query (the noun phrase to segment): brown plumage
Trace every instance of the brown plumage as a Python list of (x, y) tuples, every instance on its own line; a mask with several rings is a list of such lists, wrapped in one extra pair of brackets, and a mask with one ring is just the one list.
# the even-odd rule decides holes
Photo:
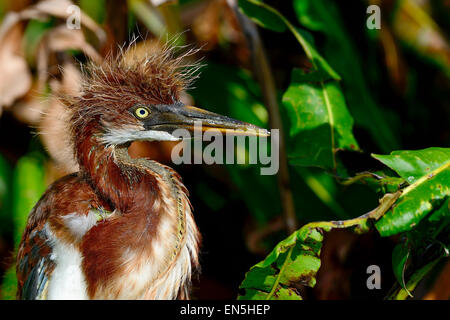
[(17, 273), (19, 282), (18, 299), (165, 299), (188, 298), (191, 275), (198, 267), (199, 233), (193, 218), (187, 192), (178, 174), (168, 167), (147, 159), (133, 159), (128, 155), (127, 148), (133, 140), (171, 140), (173, 130), (178, 127), (191, 128), (193, 120), (200, 121), (215, 130), (255, 134), (254, 126), (192, 107), (181, 105), (180, 94), (192, 79), (192, 73), (183, 69), (183, 58), (174, 58), (170, 49), (166, 48), (141, 56), (131, 53), (132, 59), (110, 58), (101, 66), (90, 65), (86, 68), (80, 95), (73, 97), (63, 97), (70, 114), (68, 124), (73, 152), (81, 171), (58, 180), (50, 186), (30, 214), (17, 257)]

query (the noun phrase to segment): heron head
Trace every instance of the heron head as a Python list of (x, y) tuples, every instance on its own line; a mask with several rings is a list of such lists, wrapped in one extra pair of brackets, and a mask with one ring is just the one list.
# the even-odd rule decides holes
[(179, 136), (174, 136), (174, 131), (178, 129), (185, 129), (193, 133), (196, 124), (201, 124), (202, 131), (209, 130), (227, 134), (265, 136), (269, 135), (268, 131), (247, 123), (192, 106), (183, 104), (180, 99), (182, 91), (187, 88), (194, 77), (192, 67), (187, 72), (183, 62), (184, 56), (174, 58), (171, 50), (167, 48), (163, 50), (155, 50), (140, 57), (136, 55), (131, 62), (120, 58), (109, 59), (102, 65), (90, 65), (84, 75), (81, 93), (72, 103), (72, 111), (71, 125), (74, 139), (87, 134), (94, 135), (102, 143), (109, 146), (114, 145), (121, 145), (141, 140), (156, 141), (169, 141), (180, 140)]

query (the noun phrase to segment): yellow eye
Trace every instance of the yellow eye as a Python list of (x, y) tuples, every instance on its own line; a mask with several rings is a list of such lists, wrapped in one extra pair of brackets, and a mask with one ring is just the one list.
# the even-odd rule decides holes
[(143, 107), (137, 107), (134, 112), (137, 118), (142, 119), (144, 119), (148, 117), (150, 113), (150, 112), (147, 108)]

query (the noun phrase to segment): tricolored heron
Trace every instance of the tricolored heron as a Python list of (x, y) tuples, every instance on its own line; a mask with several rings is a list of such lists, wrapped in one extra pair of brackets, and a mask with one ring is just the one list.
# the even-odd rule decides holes
[(49, 187), (30, 213), (17, 256), (18, 298), (25, 299), (188, 299), (191, 274), (198, 266), (200, 234), (194, 221), (187, 191), (177, 173), (169, 167), (148, 159), (129, 157), (128, 147), (135, 140), (174, 140), (173, 131), (178, 128), (193, 130), (193, 121), (201, 121), (204, 129), (251, 135), (268, 134), (255, 126), (181, 103), (180, 94), (189, 82), (189, 74), (182, 70), (182, 58), (174, 58), (170, 49), (152, 52), (130, 63), (119, 58), (111, 59), (99, 66), (91, 65), (84, 74), (80, 95), (65, 100), (70, 116), (66, 124), (70, 131), (73, 153), (79, 165), (79, 171), (59, 179)]

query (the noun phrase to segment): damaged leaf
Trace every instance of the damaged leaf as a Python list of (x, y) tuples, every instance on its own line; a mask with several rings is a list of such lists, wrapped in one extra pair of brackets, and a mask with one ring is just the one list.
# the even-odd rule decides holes
[(279, 243), (265, 259), (251, 268), (247, 273), (240, 287), (243, 293), (239, 295), (238, 299), (243, 300), (261, 300), (302, 299), (301, 295), (298, 293), (297, 288), (301, 286), (315, 287), (316, 281), (316, 275), (321, 265), (320, 254), (322, 246), (324, 232), (328, 232), (333, 229), (344, 228), (350, 228), (359, 233), (368, 231), (370, 220), (376, 220), (386, 212), (398, 198), (400, 192), (393, 194), (386, 194), (380, 201), (380, 205), (369, 213), (353, 219), (340, 221), (318, 222), (309, 223), (293, 233), (287, 238)]
[(305, 226), (292, 234), (291, 236), (278, 244), (265, 260), (252, 267), (246, 276), (240, 287), (245, 290), (245, 294), (239, 296), (239, 300), (254, 299), (274, 300), (283, 299), (302, 299), (295, 288), (296, 283), (312, 287), (315, 285), (315, 275), (320, 267), (320, 258), (319, 258), (323, 237), (321, 233), (318, 229), (310, 229)]

